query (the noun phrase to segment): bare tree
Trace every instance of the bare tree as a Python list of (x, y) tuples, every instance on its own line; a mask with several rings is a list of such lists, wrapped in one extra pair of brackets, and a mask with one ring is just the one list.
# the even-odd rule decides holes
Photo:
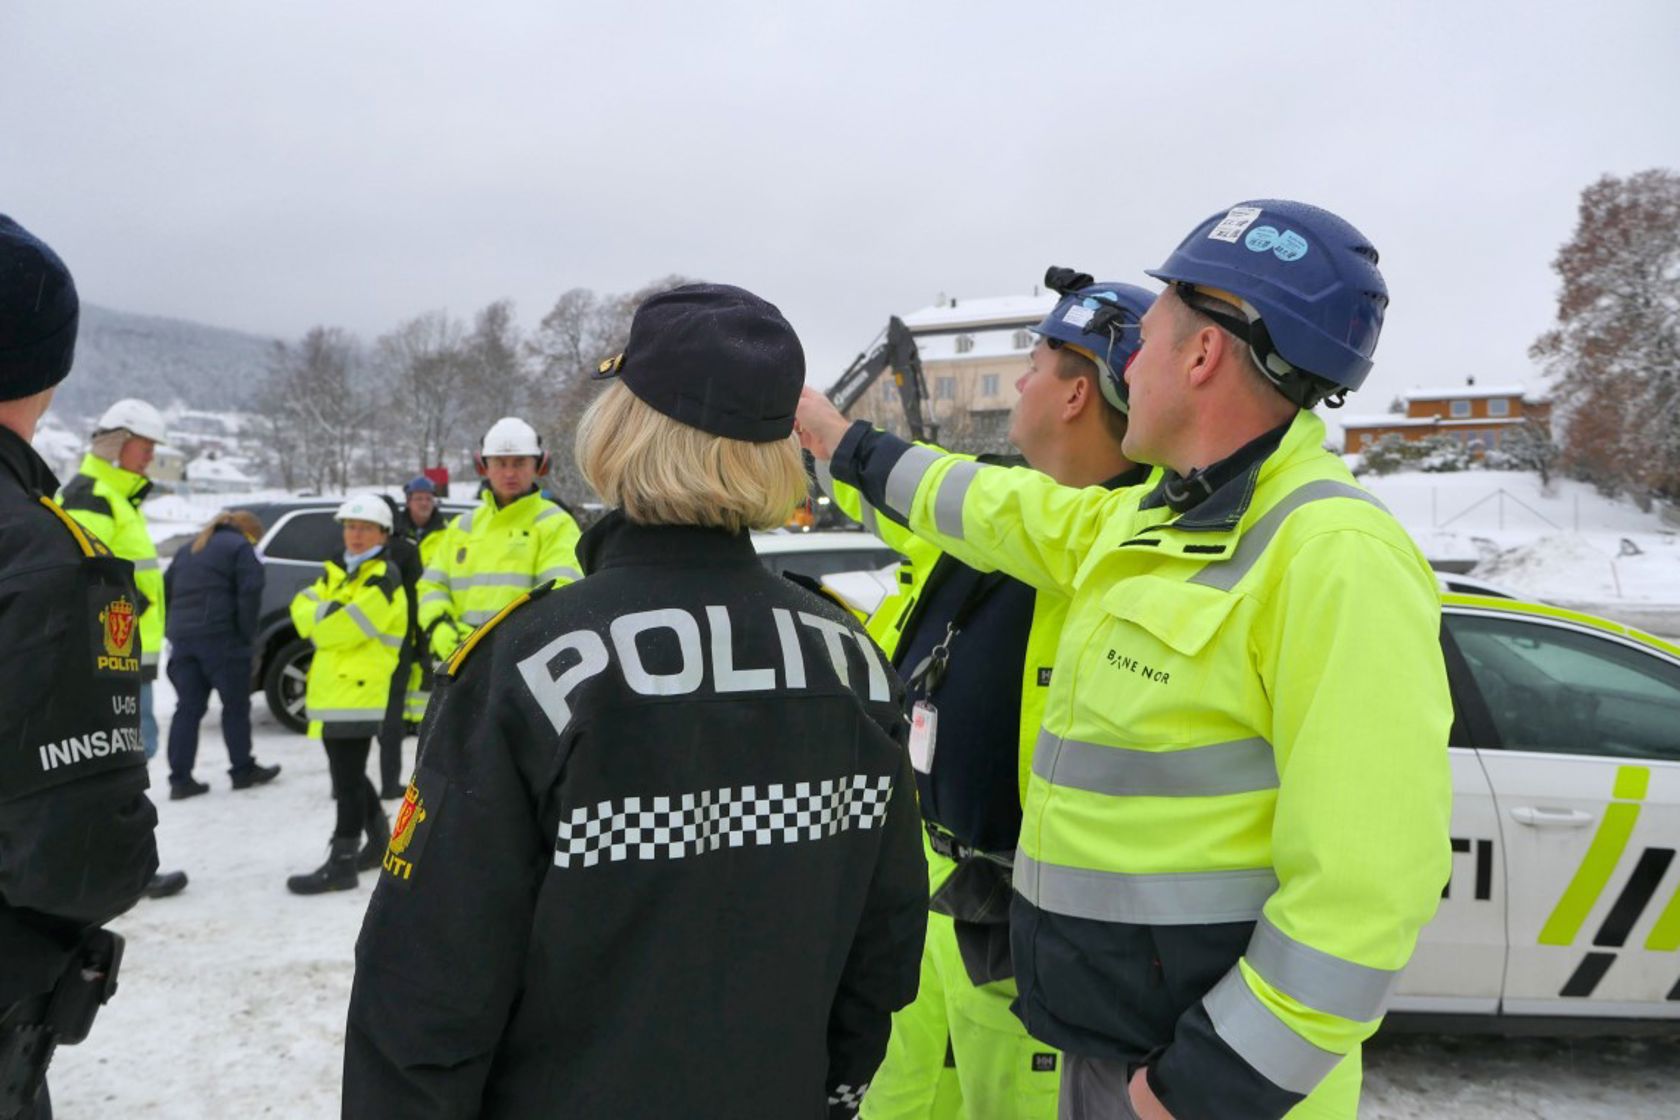
[(383, 393), (389, 402), (389, 414), (394, 420), (394, 437), (403, 449), (410, 470), (439, 466), (460, 442), (461, 419), (467, 407), (462, 328), (443, 311), (432, 311), (410, 319), (379, 339), (376, 344), (377, 363), (384, 377)]
[(531, 372), (531, 361), (515, 317), (514, 305), (506, 299), (490, 303), (476, 314), (472, 329), (462, 341), (463, 378), (466, 395), (463, 420), (467, 439), (476, 439), (497, 420), (506, 416), (520, 416), (527, 419), (534, 397)]
[(1561, 248), (1553, 266), (1561, 278), (1556, 327), (1540, 337), (1529, 350), (1552, 379), (1565, 427), (1562, 448), (1565, 468), (1610, 492), (1627, 489), (1644, 506), (1654, 494), (1680, 499), (1680, 174), (1657, 168), (1622, 178), (1606, 175), (1582, 192), (1575, 236)]
[(649, 296), (690, 281), (672, 274), (630, 293), (603, 296), (587, 289), (571, 289), (561, 295), (527, 343), (526, 352), (537, 368), (532, 407), (543, 429), (551, 434), (550, 491), (574, 507), (595, 497), (575, 467), (572, 453), (577, 421), (602, 385), (590, 379), (603, 361), (623, 351), (635, 309)]

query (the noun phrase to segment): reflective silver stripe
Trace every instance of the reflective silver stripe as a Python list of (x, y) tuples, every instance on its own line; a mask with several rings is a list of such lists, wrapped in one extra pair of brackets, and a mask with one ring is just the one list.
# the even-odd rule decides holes
[(564, 515), (564, 510), (556, 506), (549, 506), (537, 514), (533, 520), (533, 524), (540, 523), (552, 517)]
[(832, 474), (830, 461), (825, 459), (816, 459), (815, 464), (816, 477), (820, 490), (833, 501), (837, 501), (834, 488), (835, 484)]
[(935, 527), (940, 533), (959, 540), (963, 539), (963, 505), (968, 489), (981, 469), (980, 464), (970, 461), (958, 462), (941, 480), (935, 499), (933, 512)]
[(1321, 480), (1305, 484), (1289, 493), (1244, 532), (1229, 560), (1209, 562), (1187, 582), (1229, 591), (1253, 568), (1289, 514), (1304, 505), (1315, 501), (1338, 498), (1350, 498), (1366, 502), (1386, 511), (1386, 507), (1372, 495), (1357, 487), (1329, 480)]
[(478, 587), (516, 587), (523, 590), (531, 588), (534, 576), (522, 573), (485, 573), (459, 577), (453, 580), (451, 588), (456, 592)]
[(1034, 752), (1033, 773), (1057, 786), (1110, 795), (1176, 797), (1217, 796), (1278, 788), (1279, 783), (1272, 746), (1261, 737), (1167, 751), (1147, 751), (1061, 738), (1041, 727)]
[(314, 613), (314, 620), (317, 625), (322, 622), (337, 604), (329, 601), (320, 601), (316, 607)]
[(142, 651), (140, 660), (142, 665), (156, 665), (159, 661), (159, 654), (155, 651)]
[(887, 510), (899, 514), (902, 520), (908, 523), (909, 515), (918, 487), (928, 471), (942, 456), (931, 450), (918, 446), (911, 446), (893, 467), (888, 476), (884, 491), (884, 503)]
[(1131, 874), (1067, 867), (1040, 862), (1018, 850), (1014, 867), (1014, 886), (1027, 902), (1053, 913), (1101, 921), (1149, 925), (1190, 924), (1255, 920), (1266, 901), (1277, 889), (1278, 882), (1272, 869), (1156, 874)]
[(421, 581), (449, 586), (451, 582), (448, 572), (443, 570), (432, 568), (426, 568), (421, 576)]
[(880, 537), (878, 515), (878, 511), (865, 499), (861, 504), (861, 522), (866, 531), (878, 537)]
[(473, 523), (474, 516), (477, 511), (475, 509), (468, 511), (460, 516), (459, 525), (460, 530), (464, 533), (470, 533)]
[(351, 603), (344, 608), (345, 614), (353, 620), (361, 631), (369, 637), (393, 648), (400, 648), (402, 644), (402, 637), (382, 633), (356, 603)]
[(574, 581), (583, 579), (583, 574), (576, 569), (565, 566), (556, 566), (545, 570), (537, 575), (535, 582), (539, 585), (545, 584), (557, 579), (565, 579)]
[(321, 594), (312, 587), (303, 590), (300, 594), (306, 601), (315, 602), (321, 602)]
[(1308, 1007), (1350, 1020), (1366, 1022), (1378, 1019), (1384, 1012), (1401, 971), (1365, 967), (1289, 938), (1263, 916), (1257, 925), (1245, 955), (1250, 965), (1271, 985)]
[(1202, 1000), (1217, 1034), (1251, 1066), (1271, 1082), (1293, 1093), (1308, 1094), (1342, 1060), (1342, 1056), (1315, 1046), (1280, 1020), (1250, 989), (1239, 968), (1233, 967)]
[(140, 572), (155, 571), (159, 569), (160, 565), (159, 559), (155, 557), (149, 557), (132, 561), (135, 571)]
[(328, 722), (371, 721), (382, 722), (385, 712), (384, 706), (376, 708), (352, 709), (326, 709), (306, 708), (306, 715), (309, 720)]
[(476, 627), (493, 618), (499, 613), (501, 608), (486, 610), (472, 610), (463, 612), (460, 620), (470, 626)]
[(431, 602), (440, 602), (447, 603), (452, 600), (452, 596), (447, 592), (432, 590), (421, 596), (419, 601), (419, 605), (424, 605)]

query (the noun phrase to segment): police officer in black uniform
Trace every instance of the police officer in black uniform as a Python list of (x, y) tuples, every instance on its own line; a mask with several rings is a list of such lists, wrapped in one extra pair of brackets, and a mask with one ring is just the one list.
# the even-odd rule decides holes
[(49, 247), (0, 214), (0, 1118), (51, 1116), (43, 1076), (53, 1045), (81, 1041), (97, 1006), (110, 994), (122, 943), (98, 927), (134, 905), (156, 869), (155, 811), (144, 792), (149, 782), (139, 728), (140, 658), (137, 597), (130, 563), (115, 558), (51, 501), (59, 482), (28, 443), (56, 385), (71, 369), (79, 303), (69, 272)]
[[(579, 466), (614, 510), (585, 534), (578, 549), (587, 578), (559, 589), (535, 591), (474, 634), (439, 675), (419, 757), (359, 940), (347, 1035), (343, 1104), (345, 1117), (819, 1118), (852, 1116), (885, 1049), (891, 1012), (914, 998), (925, 919), (926, 879), (913, 775), (903, 745), (902, 687), (864, 631), (843, 610), (762, 568), (744, 527), (779, 524), (806, 489), (791, 426), (805, 370), (800, 342), (775, 307), (736, 287), (690, 284), (652, 297), (637, 310), (626, 351), (602, 370), (618, 377), (579, 427)], [(755, 467), (718, 467), (741, 451)]]

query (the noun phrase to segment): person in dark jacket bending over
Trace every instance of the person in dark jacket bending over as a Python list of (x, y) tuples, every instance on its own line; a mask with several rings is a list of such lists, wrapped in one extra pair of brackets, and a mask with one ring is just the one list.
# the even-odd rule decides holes
[(139, 599), (131, 563), (116, 558), (51, 500), (60, 483), (28, 442), (72, 362), (80, 309), (70, 273), (50, 248), (0, 214), (0, 1071), (0, 1116), (45, 1120), (52, 1115), (43, 1077), (56, 1034), (42, 1037), (54, 991), (88, 977), (86, 953), (104, 924), (136, 903), (156, 869), (155, 811), (145, 794), (148, 779), (140, 727)]
[(613, 510), (581, 539), (584, 581), (532, 591), (476, 631), (441, 671), (419, 754), (358, 944), (346, 1042), (343, 1103), (345, 1117), (850, 1118), (884, 1052), (892, 1012), (914, 998), (925, 921), (926, 875), (898, 681), (861, 627), (841, 609), (762, 569), (746, 530), (780, 525), (807, 488), (791, 427), (805, 369), (799, 341), (775, 307), (736, 287), (690, 284), (653, 296), (637, 310), (624, 354), (603, 364), (601, 377), (617, 377), (582, 419), (575, 448), (582, 472)]
[(167, 636), (171, 647), (166, 669), (178, 699), (168, 738), (171, 800), (180, 800), (209, 792), (209, 785), (192, 777), (197, 754), (199, 729), (213, 689), (222, 702), (222, 734), (228, 754), (230, 783), (236, 791), (267, 783), (280, 773), (280, 765), (260, 766), (252, 756), (250, 709), (251, 658), (259, 617), (265, 573), (253, 547), (262, 534), (262, 523), (247, 510), (231, 510), (218, 514), (187, 547), (177, 552), (164, 574)]

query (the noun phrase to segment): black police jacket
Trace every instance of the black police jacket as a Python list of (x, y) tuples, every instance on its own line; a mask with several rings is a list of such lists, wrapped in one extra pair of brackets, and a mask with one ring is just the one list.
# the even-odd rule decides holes
[(190, 643), (218, 648), (237, 656), (250, 656), (257, 633), (265, 574), (251, 542), (234, 525), (220, 525), (213, 531), (203, 550), (194, 552), (189, 544), (177, 551), (164, 575), (167, 607), (166, 636), (173, 643)]
[(418, 771), (403, 804), (359, 941), (347, 1035), (343, 1102), (346, 1117), (811, 1118), (852, 1115), (885, 1049), (892, 1012), (915, 997), (926, 912), (926, 878), (912, 772), (902, 742), (901, 685), (861, 627), (830, 603), (764, 571), (747, 536), (690, 528), (635, 526), (612, 513), (581, 539), (584, 581), (535, 593), (474, 634), (441, 675), (422, 733)]
[(156, 869), (155, 810), (145, 795), (147, 772), (139, 732), (139, 603), (129, 562), (117, 559), (43, 498), (57, 492), (58, 482), (33, 449), (10, 429), (0, 428), (0, 1012), (18, 1000), (50, 990), (84, 934), (131, 907)]

